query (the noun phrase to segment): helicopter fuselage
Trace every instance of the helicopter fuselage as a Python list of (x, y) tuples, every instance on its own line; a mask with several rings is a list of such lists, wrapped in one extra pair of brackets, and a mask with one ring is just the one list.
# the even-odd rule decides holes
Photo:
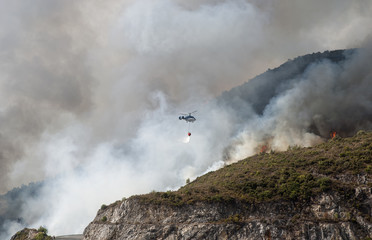
[(179, 116), (179, 120), (185, 120), (187, 122), (193, 122), (197, 119), (196, 118), (190, 115), (186, 116)]

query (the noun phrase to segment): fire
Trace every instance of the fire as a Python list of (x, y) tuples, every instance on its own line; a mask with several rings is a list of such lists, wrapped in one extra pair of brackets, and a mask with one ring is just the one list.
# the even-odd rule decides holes
[(271, 150), (271, 148), (273, 137), (269, 136), (266, 136), (265, 139), (263, 139), (256, 148), (256, 150), (255, 148), (256, 153), (264, 154), (270, 152)]
[(264, 144), (261, 148), (260, 153), (266, 153), (268, 149), (269, 148), (265, 145)]
[(331, 139), (334, 139), (332, 138), (336, 137), (336, 131), (331, 131), (330, 134)]

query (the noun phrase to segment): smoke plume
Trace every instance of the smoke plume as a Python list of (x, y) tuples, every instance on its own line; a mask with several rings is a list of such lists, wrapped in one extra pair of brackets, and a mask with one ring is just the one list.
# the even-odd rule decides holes
[[(185, 180), (222, 166), (225, 160), (234, 161), (255, 153), (260, 145), (269, 142), (272, 149), (280, 150), (294, 144), (307, 146), (324, 140), (331, 127), (349, 134), (359, 129), (371, 127), (371, 49), (369, 40), (372, 4), (366, 1), (331, 0), (310, 2), (237, 0), (166, 0), (78, 1), (46, 0), (24, 1), (18, 0), (10, 1), (0, 0), (0, 181), (0, 193), (3, 194), (15, 187), (32, 182), (46, 180), (37, 196), (25, 196), (16, 211), (22, 210), (21, 221), (7, 221), (4, 228), (12, 230), (0, 236), (6, 239), (16, 228), (46, 226), (52, 235), (75, 233), (81, 233), (101, 205), (132, 195), (157, 190), (177, 189)], [(361, 48), (359, 52), (348, 57), (340, 64), (325, 60), (311, 65), (300, 75), (281, 83), (262, 80), (261, 85), (248, 86), (249, 91), (228, 100), (233, 107), (214, 100), (220, 93), (243, 83), (249, 79), (294, 57), (313, 52), (346, 48)], [(188, 144), (182, 142), (188, 131), (187, 123), (178, 120), (178, 113), (195, 111), (197, 121), (191, 125), (192, 136)], [(256, 87), (261, 88), (262, 95), (254, 95)]]
[(315, 53), (300, 57), (288, 62), (253, 79), (243, 85), (223, 94), (218, 100), (235, 116), (235, 138), (226, 151), (228, 161), (235, 161), (256, 153), (263, 147), (267, 150), (284, 150), (293, 145), (304, 146), (310, 146), (330, 138), (330, 132), (334, 131), (341, 137), (353, 136), (358, 130), (372, 129), (372, 97), (370, 93), (372, 80), (370, 66), (366, 64), (371, 57), (371, 48), (366, 45), (366, 48), (319, 53)]

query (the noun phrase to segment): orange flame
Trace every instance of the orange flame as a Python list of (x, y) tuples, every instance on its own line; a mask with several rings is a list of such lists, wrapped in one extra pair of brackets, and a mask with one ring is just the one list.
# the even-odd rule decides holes
[(331, 139), (334, 139), (332, 138), (336, 137), (336, 131), (331, 131), (330, 134)]
[(264, 144), (261, 148), (260, 153), (266, 153), (268, 149), (269, 148), (265, 145)]

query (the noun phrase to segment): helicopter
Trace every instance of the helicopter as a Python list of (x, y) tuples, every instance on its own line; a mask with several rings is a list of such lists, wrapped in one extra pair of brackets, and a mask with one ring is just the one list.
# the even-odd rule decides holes
[[(194, 111), (190, 113), (181, 113), (181, 116), (179, 116), (179, 120), (184, 120), (188, 123), (192, 123), (197, 120), (196, 119), (193, 115), (192, 117), (192, 114), (198, 111)], [(188, 134), (189, 138), (191, 136), (191, 132), (189, 130)]]
[(179, 116), (179, 120), (185, 120), (187, 122), (192, 122), (196, 121), (196, 118), (195, 117), (190, 114), (192, 114), (198, 111), (194, 111), (190, 113), (181, 113), (182, 116)]

